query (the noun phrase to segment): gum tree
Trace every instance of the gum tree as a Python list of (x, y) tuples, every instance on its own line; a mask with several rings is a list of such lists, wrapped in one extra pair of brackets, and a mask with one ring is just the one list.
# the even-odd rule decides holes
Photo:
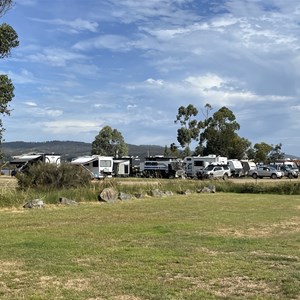
[[(4, 23), (0, 25), (0, 58), (3, 59), (9, 57), (11, 53), (11, 49), (16, 47), (19, 45), (18, 36), (16, 32), (10, 25)], [(0, 74), (0, 115), (2, 116), (10, 114), (9, 102), (13, 99), (14, 95), (14, 86), (11, 81), (9, 77), (5, 74)], [(0, 0), (0, 18), (11, 8), (13, 4), (13, 0)], [(0, 119), (0, 145), (2, 141), (2, 135), (4, 130), (3, 126), (2, 119)]]

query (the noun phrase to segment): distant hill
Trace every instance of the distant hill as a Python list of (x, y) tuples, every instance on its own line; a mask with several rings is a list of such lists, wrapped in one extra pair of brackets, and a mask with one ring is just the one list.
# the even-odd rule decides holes
[[(74, 141), (57, 141), (35, 142), (29, 142), (18, 141), (14, 142), (5, 142), (1, 144), (1, 150), (4, 155), (4, 160), (10, 160), (12, 156), (33, 152), (38, 153), (51, 153), (60, 154), (63, 160), (70, 160), (73, 158), (81, 156), (90, 155), (91, 153), (91, 143), (80, 142)], [(129, 156), (137, 156), (141, 158), (151, 155), (163, 155), (164, 151), (164, 147), (155, 145), (134, 145), (128, 144), (129, 152)]]

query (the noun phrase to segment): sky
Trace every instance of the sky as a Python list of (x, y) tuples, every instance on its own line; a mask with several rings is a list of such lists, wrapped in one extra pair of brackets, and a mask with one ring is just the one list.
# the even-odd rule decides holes
[(176, 132), (180, 125), (174, 123), (179, 107), (192, 104), (199, 110), (198, 119), (203, 120), (202, 110), (208, 102), (212, 107), (211, 115), (225, 105), (233, 112), (240, 126), (239, 135), (251, 141), (252, 145), (263, 142), (274, 145), (282, 143), (282, 151), (300, 157), (300, 2), (296, 0), (66, 0), (15, 0), (15, 6), (1, 18), (0, 22), (9, 24), (15, 29), (19, 37), (20, 45), (11, 51), (11, 57), (0, 60), (0, 74), (8, 74), (15, 87), (15, 96), (10, 104), (11, 116), (2, 116), (5, 142), (18, 141), (41, 142), (54, 140), (92, 142), (101, 129), (107, 125), (121, 132), (126, 143), (137, 145), (169, 145), (174, 142), (179, 145)]

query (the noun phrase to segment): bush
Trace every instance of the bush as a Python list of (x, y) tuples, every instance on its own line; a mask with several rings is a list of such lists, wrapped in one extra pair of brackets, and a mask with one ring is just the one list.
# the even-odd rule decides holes
[(22, 190), (32, 188), (42, 190), (64, 189), (82, 187), (90, 185), (91, 180), (91, 176), (86, 170), (81, 167), (65, 163), (58, 166), (50, 164), (38, 163), (28, 167), (25, 172), (18, 173), (16, 177), (18, 182), (18, 187)]

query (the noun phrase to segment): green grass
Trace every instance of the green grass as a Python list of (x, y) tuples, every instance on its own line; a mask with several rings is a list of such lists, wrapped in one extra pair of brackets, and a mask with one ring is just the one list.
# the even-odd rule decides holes
[(215, 193), (209, 194), (176, 195), (172, 197), (136, 199), (112, 204), (93, 202), (83, 202), (77, 207), (68, 207), (47, 204), (45, 209), (4, 209), (0, 211), (0, 299), (112, 299), (116, 300), (165, 299), (300, 299), (300, 196), (248, 194)]

